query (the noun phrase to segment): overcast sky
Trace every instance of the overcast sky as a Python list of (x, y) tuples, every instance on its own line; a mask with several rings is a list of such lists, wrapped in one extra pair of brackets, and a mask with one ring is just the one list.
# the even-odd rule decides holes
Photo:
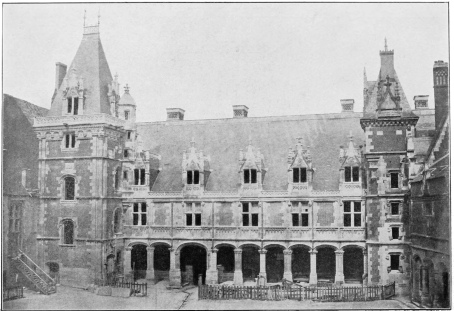
[(356, 111), (362, 111), (363, 71), (365, 67), (369, 81), (377, 78), (380, 64), (379, 51), (384, 49), (384, 37), (388, 38), (388, 47), (395, 50), (395, 67), (412, 108), (414, 95), (430, 95), (430, 105), (433, 106), (432, 66), (435, 60), (448, 60), (448, 3), (326, 4), (232, 4), (3, 4), (3, 92), (49, 109), (55, 83), (55, 62), (70, 64), (82, 39), (84, 10), (87, 9), (87, 24), (97, 23), (98, 8), (101, 13), (100, 25), (101, 39), (112, 74), (118, 73), (122, 89), (128, 82), (131, 95), (137, 100), (137, 121), (157, 121), (166, 119), (165, 108), (174, 107), (186, 109), (185, 119), (232, 118), (232, 105), (243, 104), (249, 107), (249, 117), (340, 112), (340, 99), (354, 98)]

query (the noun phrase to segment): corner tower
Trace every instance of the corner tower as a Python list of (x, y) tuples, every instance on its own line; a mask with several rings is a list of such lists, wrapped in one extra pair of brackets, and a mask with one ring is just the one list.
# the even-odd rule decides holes
[(406, 291), (410, 275), (409, 252), (406, 240), (406, 222), (408, 186), (408, 156), (412, 150), (408, 142), (413, 136), (418, 117), (412, 112), (394, 67), (394, 50), (388, 50), (385, 38), (385, 49), (379, 53), (381, 61), (380, 71), (376, 81), (368, 81), (364, 75), (364, 104), (363, 117), (360, 122), (366, 136), (365, 167), (367, 185), (366, 196), (366, 222), (368, 226), (366, 233), (366, 240), (368, 252), (368, 282), (374, 284), (396, 281), (400, 290)]
[(53, 267), (58, 273), (61, 284), (76, 286), (93, 283), (94, 279), (104, 279), (115, 269), (115, 261), (119, 260), (117, 250), (119, 246), (114, 242), (115, 226), (122, 209), (120, 186), (125, 132), (125, 121), (116, 117), (119, 98), (117, 79), (113, 80), (101, 43), (98, 25), (84, 27), (82, 41), (73, 60), (66, 73), (57, 74), (56, 88), (49, 116), (35, 118), (34, 129), (39, 139), (39, 179), (40, 217), (38, 223), (37, 254), (31, 254), (42, 268)]

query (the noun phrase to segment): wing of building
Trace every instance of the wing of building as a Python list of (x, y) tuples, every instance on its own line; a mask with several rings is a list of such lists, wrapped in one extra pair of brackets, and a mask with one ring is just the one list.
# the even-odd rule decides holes
[[(354, 112), (354, 99), (340, 100), (339, 113), (255, 118), (244, 103), (233, 106), (232, 118), (211, 120), (185, 120), (183, 108), (167, 108), (167, 121), (144, 123), (136, 122), (136, 103), (128, 86), (120, 97), (118, 77), (112, 77), (101, 43), (98, 26), (85, 27), (81, 44), (70, 67), (57, 62), (55, 91), (49, 116), (35, 118), (34, 127), (39, 143), (39, 198), (40, 214), (34, 248), (29, 255), (41, 266), (58, 276), (60, 283), (83, 287), (95, 281), (117, 277), (154, 280), (168, 279), (173, 288), (188, 283), (217, 283), (227, 281), (242, 284), (247, 281), (280, 282), (283, 278), (307, 284), (328, 283), (359, 285), (396, 283), (399, 294), (408, 295), (414, 286), (413, 251), (413, 230), (410, 193), (411, 181), (417, 182), (429, 154), (438, 152), (445, 141), (447, 126), (435, 128), (437, 113), (427, 107), (427, 95), (415, 95), (415, 109), (411, 108), (394, 67), (394, 50), (380, 51), (381, 67), (376, 81), (368, 81), (364, 74), (364, 108), (362, 113)], [(433, 180), (441, 171), (435, 156), (431, 166)], [(433, 285), (423, 297), (442, 294)], [(445, 303), (441, 295), (436, 304)]]

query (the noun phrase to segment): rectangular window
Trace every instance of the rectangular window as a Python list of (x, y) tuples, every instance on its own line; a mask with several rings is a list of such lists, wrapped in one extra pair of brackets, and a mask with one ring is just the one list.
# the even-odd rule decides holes
[(129, 152), (126, 148), (124, 151), (124, 158), (128, 158), (129, 154)]
[(75, 148), (76, 141), (76, 137), (75, 133), (71, 133), (73, 134), (66, 134), (65, 137), (65, 148)]
[(299, 214), (295, 213), (293, 213), (292, 216), (292, 225), (295, 226), (299, 226)]
[(259, 215), (258, 213), (254, 213), (251, 211), (256, 211), (258, 207), (258, 203), (254, 202), (252, 203), (242, 203), (243, 212), (242, 216), (243, 222), (243, 226), (258, 226), (259, 220)]
[(398, 177), (398, 173), (390, 173), (391, 179), (391, 187), (392, 189), (396, 189), (399, 188)]
[(300, 213), (293, 213), (292, 216), (292, 225), (295, 226), (300, 226), (307, 227), (309, 224), (309, 217), (308, 213), (301, 213), (301, 218), (299, 218)]
[(250, 170), (244, 170), (244, 183), (250, 183)]
[(139, 185), (139, 169), (134, 169), (134, 185)]
[(74, 97), (73, 99), (74, 105), (74, 113), (72, 114), (77, 115), (78, 115), (78, 99), (79, 99), (78, 97)]
[(361, 227), (361, 202), (357, 201), (345, 201), (343, 202), (344, 206), (344, 227)]
[(244, 172), (244, 183), (247, 184), (252, 184), (257, 183), (257, 170), (253, 169), (245, 169)]
[(134, 203), (133, 206), (133, 225), (146, 225), (147, 223), (147, 207), (145, 202), (140, 202), (142, 203)]
[(70, 114), (72, 113), (72, 98), (67, 98), (68, 106), (68, 108), (67, 113)]
[(424, 211), (426, 216), (431, 216), (433, 215), (433, 211), (432, 204), (431, 202), (425, 202), (424, 205)]
[(141, 185), (145, 185), (146, 176), (145, 171), (145, 169), (140, 169), (140, 183)]
[(399, 270), (399, 268), (400, 254), (392, 254), (391, 256), (390, 254), (391, 266), (391, 270)]
[(293, 168), (293, 181), (294, 183), (298, 183), (307, 182), (307, 177), (306, 168)]
[(10, 232), (20, 232), (21, 209), (19, 204), (14, 204), (10, 206), (9, 215), (9, 228)]
[(392, 202), (391, 205), (391, 215), (399, 215), (399, 204), (401, 203), (397, 202)]
[(187, 171), (187, 184), (199, 184), (199, 171), (197, 170), (193, 170), (195, 171)]
[(391, 228), (392, 232), (392, 239), (399, 239), (399, 227), (393, 227)]
[(188, 226), (192, 226), (192, 214), (186, 214), (186, 225)]
[(345, 182), (358, 182), (359, 180), (359, 167), (353, 166), (355, 167), (351, 167), (348, 166), (344, 167), (345, 173)]
[(309, 215), (306, 213), (302, 213), (301, 216), (301, 226), (306, 227), (309, 225)]
[(129, 111), (127, 110), (123, 112), (125, 113), (124, 114), (125, 120), (128, 120), (129, 118)]
[(195, 216), (195, 226), (201, 226), (201, 213), (196, 213), (194, 214)]
[(125, 171), (123, 173), (123, 179), (126, 180), (128, 179), (128, 173), (129, 172)]
[(131, 134), (132, 132), (131, 131), (127, 131), (127, 139), (130, 140), (131, 140)]
[(145, 185), (145, 178), (146, 174), (145, 173), (145, 169), (134, 169), (134, 185)]

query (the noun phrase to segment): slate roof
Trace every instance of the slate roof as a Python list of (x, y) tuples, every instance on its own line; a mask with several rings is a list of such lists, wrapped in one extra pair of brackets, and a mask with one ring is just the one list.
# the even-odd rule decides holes
[[(109, 100), (107, 95), (108, 91), (108, 86), (113, 80), (105, 55), (101, 42), (99, 32), (90, 32), (83, 35), (82, 41), (74, 58), (71, 64), (68, 68), (65, 78), (68, 78), (72, 68), (76, 68), (76, 74), (84, 79), (85, 94), (85, 103), (84, 114), (91, 114), (102, 113), (111, 114)], [(64, 86), (63, 82), (53, 101), (49, 115), (54, 116), (61, 115), (62, 93)]]
[(191, 138), (195, 139), (197, 151), (201, 150), (211, 158), (210, 166), (213, 171), (210, 175), (207, 185), (206, 190), (211, 191), (234, 191), (238, 189), (239, 177), (239, 155), (240, 149), (246, 150), (250, 136), (253, 148), (259, 148), (264, 157), (265, 166), (268, 170), (263, 185), (263, 190), (287, 190), (287, 158), (289, 147), (295, 148), (297, 137), (303, 137), (303, 146), (309, 146), (315, 170), (313, 188), (317, 190), (339, 190), (339, 145), (347, 147), (351, 130), (355, 146), (364, 145), (364, 134), (359, 122), (363, 113), (340, 114), (332, 114), (253, 118), (241, 118), (189, 121), (171, 121), (147, 123), (137, 123), (137, 130), (143, 141), (143, 147), (151, 152), (163, 156), (160, 165), (162, 169), (152, 189), (154, 191), (182, 191), (182, 159), (183, 151), (189, 149)]
[(12, 96), (4, 93), (3, 98), (3, 103), (7, 102), (13, 104), (17, 105), (22, 112), (30, 123), (32, 126), (34, 117), (40, 117), (45, 116), (48, 114), (49, 110), (45, 108), (37, 106), (26, 101)]

